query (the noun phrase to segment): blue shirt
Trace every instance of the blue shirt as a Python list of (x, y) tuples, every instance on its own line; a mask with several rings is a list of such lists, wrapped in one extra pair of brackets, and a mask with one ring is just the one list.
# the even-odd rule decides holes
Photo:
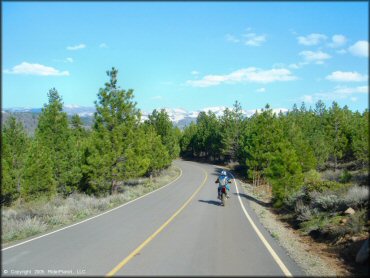
[(219, 187), (220, 187), (224, 186), (221, 184), (221, 180), (226, 179), (226, 184), (225, 186), (228, 191), (230, 190), (230, 184), (228, 183), (230, 180), (230, 178), (228, 176), (220, 175), (218, 179), (219, 181)]

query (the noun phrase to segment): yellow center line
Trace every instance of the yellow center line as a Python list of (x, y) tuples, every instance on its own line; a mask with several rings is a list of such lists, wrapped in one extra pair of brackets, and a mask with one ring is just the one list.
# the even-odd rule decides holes
[(132, 252), (107, 274), (106, 277), (110, 277), (113, 276), (124, 266), (136, 255), (151, 241), (173, 220), (190, 202), (194, 197), (200, 190), (204, 185), (208, 177), (207, 173), (204, 169), (200, 168), (205, 172), (205, 177), (203, 181), (199, 187), (197, 189), (190, 197), (173, 215), (159, 228)]

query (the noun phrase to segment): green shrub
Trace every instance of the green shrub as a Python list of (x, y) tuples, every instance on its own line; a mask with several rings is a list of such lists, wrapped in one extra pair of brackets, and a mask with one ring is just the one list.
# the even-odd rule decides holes
[(344, 198), (345, 198), (345, 202), (347, 206), (355, 208), (361, 207), (366, 205), (368, 201), (369, 197), (369, 188), (366, 186), (359, 186), (355, 185), (355, 186), (350, 187), (346, 194)]
[(304, 203), (305, 203), (306, 197), (305, 191), (304, 190), (300, 190), (295, 192), (294, 192), (284, 198), (284, 205), (286, 209), (291, 210), (295, 210), (296, 205), (299, 200), (300, 200)]
[(326, 181), (325, 179), (325, 181), (306, 183), (305, 186), (304, 186), (307, 192), (314, 192), (312, 191), (323, 192), (329, 190), (337, 190), (347, 186), (349, 185), (345, 184), (344, 184), (333, 181)]
[(345, 169), (341, 174), (339, 178), (339, 181), (342, 183), (347, 183), (352, 179), (352, 175), (348, 172), (349, 171)]
[(347, 225), (340, 225), (340, 221), (345, 217), (337, 215), (331, 218), (330, 218), (329, 222), (326, 226), (322, 227), (322, 232), (326, 234), (332, 239), (336, 240), (337, 239), (349, 233), (350, 233), (350, 227)]
[(295, 174), (293, 175), (288, 175), (283, 178), (275, 179), (269, 179), (269, 181), (272, 186), (273, 201), (274, 207), (279, 208), (283, 206), (284, 204), (284, 200), (289, 196), (300, 190), (302, 188), (303, 180), (303, 175), (299, 174)]
[(349, 220), (348, 225), (352, 234), (356, 234), (360, 233), (365, 230), (365, 225), (367, 218), (366, 219), (367, 211), (364, 209), (363, 209), (356, 212), (352, 215), (350, 216)]
[(345, 200), (333, 192), (331, 191), (320, 192), (311, 192), (310, 194), (312, 207), (319, 209), (321, 211), (331, 212), (335, 212), (340, 211), (346, 208)]
[(318, 214), (318, 210), (315, 208), (311, 208), (303, 203), (303, 202), (301, 199), (297, 201), (295, 207), (295, 211), (297, 220), (302, 221), (308, 221), (310, 220)]
[(312, 231), (322, 231), (330, 222), (330, 221), (329, 217), (325, 214), (321, 213), (316, 215), (309, 220), (304, 222), (300, 223), (300, 227), (302, 231), (306, 234), (308, 234)]
[(321, 174), (315, 170), (313, 169), (312, 169), (305, 173), (304, 174), (304, 183), (307, 184), (311, 184), (320, 183), (322, 179)]
[(2, 230), (3, 240), (8, 241), (26, 238), (42, 232), (46, 231), (47, 225), (39, 219), (35, 218), (26, 217), (24, 220), (10, 219), (6, 221), (3, 221), (2, 226), (3, 224)]

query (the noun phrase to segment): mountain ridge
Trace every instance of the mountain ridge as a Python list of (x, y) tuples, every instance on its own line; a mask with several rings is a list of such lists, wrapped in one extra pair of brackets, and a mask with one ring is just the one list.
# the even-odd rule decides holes
[[(180, 108), (164, 108), (173, 124), (179, 128), (183, 129), (192, 122), (195, 122), (200, 112), (205, 112), (212, 111), (219, 117), (223, 115), (223, 112), (226, 108), (233, 109), (225, 106), (217, 106), (215, 107), (207, 107), (200, 110), (195, 110), (191, 111)], [(32, 135), (37, 126), (38, 116), (41, 112), (43, 108), (17, 107), (9, 108), (2, 109), (2, 122), (3, 124), (10, 115), (14, 115), (18, 120), (22, 122), (28, 132)], [(70, 117), (76, 114), (80, 116), (85, 127), (90, 128), (93, 122), (93, 118), (95, 111), (95, 107), (91, 107), (75, 105), (64, 105), (63, 110)], [(242, 110), (244, 117), (250, 117), (257, 111), (261, 111), (261, 109), (256, 109), (254, 110)], [(141, 121), (145, 121), (152, 112), (142, 111)], [(284, 113), (288, 111), (288, 109), (282, 108), (276, 108), (272, 111), (278, 114), (280, 110)]]

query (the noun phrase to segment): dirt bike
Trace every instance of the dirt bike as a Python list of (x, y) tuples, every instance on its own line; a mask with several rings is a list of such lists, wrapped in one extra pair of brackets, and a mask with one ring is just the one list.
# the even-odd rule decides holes
[[(222, 206), (226, 206), (226, 200), (228, 197), (226, 186), (222, 186), (221, 191), (221, 195), (220, 198), (221, 196), (220, 200), (221, 198), (221, 204)], [(231, 183), (231, 180), (229, 180), (228, 183)]]
[(221, 189), (221, 205), (224, 206), (226, 205), (226, 201), (227, 197), (226, 198), (227, 194), (226, 188), (224, 185)]

